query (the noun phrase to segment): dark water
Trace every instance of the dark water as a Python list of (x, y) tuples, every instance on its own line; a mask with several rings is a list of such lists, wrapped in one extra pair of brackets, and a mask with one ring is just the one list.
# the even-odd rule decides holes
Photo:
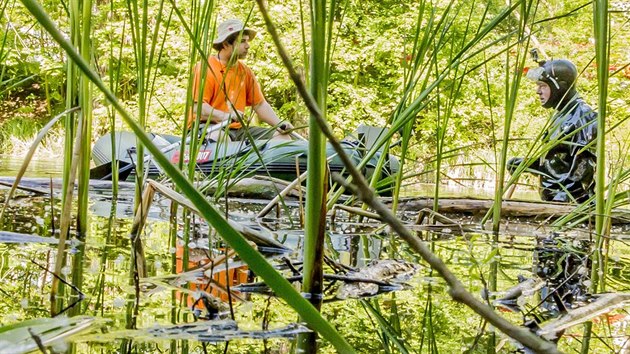
[[(62, 271), (86, 297), (67, 312), (77, 317), (49, 320), (51, 275), (41, 268), (53, 269), (57, 245), (38, 242), (0, 244), (0, 324), (5, 326), (35, 319), (30, 327), (45, 333), (54, 333), (55, 328), (75, 328), (77, 333), (52, 341), (53, 348), (59, 352), (74, 349), (77, 353), (154, 352), (185, 353), (222, 352), (245, 353), (256, 352), (287, 353), (295, 343), (292, 337), (305, 328), (296, 325), (297, 314), (277, 298), (258, 294), (243, 295), (245, 301), (233, 301), (234, 320), (226, 303), (217, 300), (221, 321), (195, 321), (195, 312), (205, 312), (187, 305), (183, 293), (197, 299), (199, 292), (189, 289), (188, 277), (175, 281), (177, 251), (188, 248), (191, 259), (222, 252), (217, 236), (183, 241), (183, 225), (177, 225), (177, 240), (170, 239), (169, 202), (158, 195), (150, 211), (148, 223), (142, 236), (149, 280), (142, 280), (137, 307), (137, 316), (132, 315), (138, 289), (133, 284), (129, 231), (132, 223), (133, 185), (123, 184), (115, 204), (108, 184), (95, 184), (90, 194), (89, 233), (81, 242), (74, 231), (67, 252), (67, 265)], [(326, 240), (327, 255), (333, 260), (351, 267), (361, 267), (376, 259), (394, 258), (412, 262), (420, 266), (417, 274), (407, 282), (405, 289), (383, 294), (364, 300), (335, 301), (335, 287), (328, 289), (323, 314), (359, 353), (383, 352), (382, 333), (399, 326), (400, 345), (412, 352), (486, 352), (493, 329), (467, 308), (450, 300), (444, 281), (398, 239), (379, 223), (359, 220), (342, 213), (330, 227)], [(505, 222), (503, 233), (494, 241), (492, 235), (481, 230), (459, 234), (455, 228), (442, 228), (433, 232), (418, 232), (459, 277), (470, 292), (480, 297), (485, 287), (495, 278), (499, 292), (516, 284), (518, 275), (531, 276), (532, 256), (537, 238), (547, 236), (552, 230), (537, 224), (517, 223)], [(281, 256), (299, 264), (303, 237), (296, 208), (290, 208), (278, 218), (272, 217), (256, 220), (256, 214), (264, 205), (261, 201), (233, 200), (228, 204), (231, 218), (255, 228), (265, 230), (293, 251), (280, 255), (269, 255), (269, 261), (280, 268), (287, 268)], [(8, 210), (1, 230), (53, 238), (59, 228), (59, 202), (48, 195), (35, 196), (21, 191)], [(624, 230), (620, 227), (610, 245), (607, 283), (610, 290), (627, 291), (630, 264)], [(625, 343), (627, 319), (622, 308), (611, 313), (616, 319), (609, 324), (603, 317), (597, 320), (593, 330), (601, 339), (592, 342), (592, 352), (609, 352), (611, 348), (619, 351)], [(25, 329), (9, 338), (0, 331), (0, 353), (37, 350)], [(561, 348), (569, 352), (580, 348), (582, 326), (576, 326), (560, 342)], [(49, 178), (27, 180), (25, 184), (50, 191)], [(252, 275), (237, 260), (228, 264), (246, 279)], [(570, 231), (567, 237), (588, 237), (587, 227)], [(501, 313), (517, 324), (523, 320), (518, 314)], [(64, 306), (78, 299), (67, 290)], [(322, 342), (322, 353), (335, 352), (329, 343)], [(514, 348), (509, 342), (502, 347), (505, 353)], [(411, 212), (401, 217), (410, 221), (416, 216)], [(497, 344), (502, 345), (503, 336), (497, 332)], [(198, 229), (205, 233), (208, 227), (201, 225)], [(53, 194), (60, 192), (53, 182)], [(225, 208), (222, 201), (216, 208)]]

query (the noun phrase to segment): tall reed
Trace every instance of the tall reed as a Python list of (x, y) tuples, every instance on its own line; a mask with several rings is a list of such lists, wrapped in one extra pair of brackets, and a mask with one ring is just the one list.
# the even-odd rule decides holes
[[(4, 63), (7, 57), (11, 50), (7, 44), (9, 37), (8, 33), (10, 28), (10, 24), (8, 21), (0, 33), (2, 35), (0, 39), (0, 63)], [(0, 0), (0, 18), (4, 18), (8, 7), (11, 0)], [(6, 67), (3, 65), (0, 71), (0, 83), (3, 83), (3, 87), (5, 83), (4, 79), (6, 72)], [(0, 91), (0, 97), (4, 96), (3, 95), (3, 91)]]
[[(596, 157), (597, 155), (595, 202), (595, 249), (592, 256), (591, 279), (591, 291), (596, 294), (600, 280), (600, 273), (604, 268), (603, 254), (602, 249), (604, 232), (608, 217), (605, 213), (606, 207), (605, 193), (606, 173), (606, 128), (609, 64), (609, 31), (608, 0), (594, 0), (593, 5), (593, 15), (598, 87), (598, 109)], [(592, 322), (588, 322), (585, 326), (581, 352), (585, 354), (589, 352), (592, 329)]]
[[(115, 57), (114, 50), (116, 40), (111, 40), (109, 48), (108, 66), (111, 70), (108, 70), (109, 88), (112, 92), (118, 92), (120, 85), (122, 60), (123, 46), (125, 35), (126, 33), (127, 21), (124, 21), (121, 35), (119, 41), (118, 55)], [(112, 198), (116, 201), (118, 194), (119, 181), (118, 170), (118, 163), (117, 159), (112, 159), (111, 163), (112, 175)], [(116, 113), (114, 109), (108, 106), (107, 110), (110, 122), (109, 129), (112, 133), (116, 131)], [(116, 156), (117, 149), (116, 147), (118, 142), (115, 134), (111, 134), (111, 156)], [(115, 12), (115, 1), (110, 1), (110, 13), (112, 16)], [(114, 33), (113, 28), (110, 32)]]
[[(162, 18), (165, 12), (163, 0), (158, 1), (156, 13), (150, 14), (151, 9), (148, 0), (137, 1), (127, 0), (126, 7), (129, 20), (135, 63), (137, 86), (138, 123), (144, 130), (150, 110), (150, 105), (156, 76), (155, 65), (161, 55), (164, 43), (167, 37), (170, 20), (170, 15), (165, 22)], [(135, 208), (139, 207), (144, 186), (143, 176), (144, 166), (144, 147), (138, 140), (136, 145), (137, 149), (136, 174)], [(166, 29), (162, 34), (162, 38), (159, 38), (162, 24)], [(151, 14), (151, 21), (148, 20)]]
[[(88, 198), (90, 175), (91, 143), (92, 129), (92, 94), (91, 82), (82, 74), (79, 78), (79, 104), (81, 108), (81, 112), (80, 117), (82, 121), (82, 130), (81, 135), (85, 138), (80, 141), (80, 159), (78, 167), (78, 194), (77, 229), (80, 240), (85, 241), (88, 227)], [(92, 0), (79, 1), (80, 4), (81, 16), (80, 52), (83, 59), (88, 63), (92, 62), (91, 32)]]
[(511, 126), (518, 95), (524, 64), (528, 56), (527, 52), (530, 38), (528, 32), (530, 21), (534, 18), (538, 2), (537, 0), (527, 0), (520, 3), (520, 16), (517, 16), (518, 20), (518, 28), (516, 31), (516, 56), (513, 66), (509, 57), (513, 54), (507, 51), (505, 65), (506, 70), (505, 79), (505, 116), (504, 121), (503, 136), (497, 168), (497, 175), (495, 187), (495, 195), (493, 209), (493, 231), (498, 233), (501, 220), (501, 211), (502, 199), (504, 192), (504, 183), (507, 160), (507, 153)]
[[(307, 164), (307, 183), (303, 257), (304, 261), (303, 274), (302, 292), (309, 295), (309, 300), (318, 310), (321, 306), (323, 291), (323, 269), (324, 241), (326, 229), (326, 196), (328, 182), (327, 173), (326, 150), (326, 140), (316, 122), (316, 117), (311, 115), (309, 121), (309, 138)], [(328, 81), (332, 53), (331, 42), (334, 17), (332, 15), (336, 9), (337, 1), (333, 0), (329, 3), (325, 0), (312, 0), (310, 4), (311, 18), (310, 73), (310, 91), (322, 113), (326, 117)], [(299, 339), (299, 350), (308, 353), (317, 353), (317, 343), (315, 334), (300, 334)], [(329, 7), (331, 13), (327, 13)]]
[[(90, 153), (89, 149), (90, 139), (81, 139), (80, 137), (90, 136), (91, 126), (91, 99), (89, 81), (82, 80), (76, 67), (72, 62), (71, 58), (68, 58), (67, 72), (66, 107), (69, 112), (65, 121), (64, 165), (63, 171), (61, 231), (55, 266), (55, 275), (51, 288), (51, 313), (56, 314), (63, 306), (61, 299), (64, 293), (64, 286), (56, 277), (62, 277), (61, 270), (64, 266), (66, 261), (65, 248), (65, 241), (68, 237), (72, 219), (72, 210), (75, 181), (76, 176), (79, 176), (78, 192), (79, 194), (77, 222), (77, 231), (80, 238), (85, 236), (87, 228), (87, 200), (89, 184), (89, 165)], [(69, 2), (70, 30), (70, 39), (74, 47), (78, 49), (83, 59), (89, 63), (91, 58), (90, 39), (90, 18), (85, 19), (85, 10), (89, 14), (91, 1), (88, 1), (87, 10), (81, 8), (81, 1), (75, 0)], [(75, 112), (69, 110), (78, 103), (82, 110), (77, 117)], [(77, 172), (80, 168), (85, 168), (87, 171)], [(88, 38), (82, 39), (86, 34)]]

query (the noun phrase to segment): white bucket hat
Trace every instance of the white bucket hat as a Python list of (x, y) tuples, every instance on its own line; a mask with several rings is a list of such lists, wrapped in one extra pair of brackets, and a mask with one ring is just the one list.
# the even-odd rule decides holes
[(222, 43), (231, 35), (242, 31), (245, 34), (249, 35), (250, 40), (254, 38), (257, 32), (249, 28), (245, 28), (243, 22), (237, 19), (230, 19), (225, 21), (218, 25), (217, 32), (217, 36), (213, 43), (218, 44)]

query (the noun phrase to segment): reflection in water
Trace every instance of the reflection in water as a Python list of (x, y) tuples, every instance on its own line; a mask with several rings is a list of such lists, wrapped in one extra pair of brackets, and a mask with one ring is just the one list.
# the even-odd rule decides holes
[[(31, 160), (26, 171), (26, 175), (32, 177), (60, 178), (62, 174), (62, 165), (58, 162), (62, 159), (37, 159)], [(10, 156), (0, 156), (0, 176), (15, 176), (20, 169), (24, 159), (20, 159)]]
[[(87, 296), (76, 308), (75, 313), (104, 319), (104, 323), (90, 329), (92, 334), (75, 336), (72, 340), (78, 352), (112, 352), (125, 348), (147, 353), (186, 348), (191, 352), (202, 352), (200, 337), (182, 330), (182, 324), (195, 322), (201, 329), (206, 325), (195, 320), (199, 307), (197, 289), (189, 285), (189, 278), (176, 282), (178, 261), (187, 247), (189, 266), (198, 266), (201, 256), (217, 257), (225, 252), (216, 236), (205, 242), (199, 239), (183, 242), (183, 225), (176, 228), (180, 241), (170, 240), (169, 201), (159, 199), (150, 209), (149, 221), (142, 237), (149, 280), (141, 282), (138, 289), (130, 279), (132, 262), (130, 241), (128, 235), (131, 225), (133, 189), (123, 184), (118, 202), (113, 206), (106, 186), (96, 187), (91, 194), (90, 230), (85, 245), (73, 240), (67, 252), (69, 266), (62, 271), (70, 279), (79, 279), (76, 273), (81, 272), (80, 290)], [(361, 352), (383, 352), (377, 333), (386, 328), (399, 336), (399, 344), (407, 348), (453, 353), (469, 350), (483, 351), (491, 345), (488, 334), (493, 331), (467, 308), (451, 301), (444, 283), (397, 239), (378, 224), (338, 216), (336, 223), (330, 225), (327, 241), (327, 254), (333, 261), (348, 267), (361, 268), (378, 259), (400, 259), (421, 265), (416, 275), (406, 282), (411, 286), (391, 294), (382, 294), (368, 300), (348, 300), (325, 303), (323, 311), (332, 324)], [(441, 230), (440, 234), (418, 231), (418, 236), (431, 241), (434, 250), (464, 282), (470, 291), (481, 296), (491, 279), (499, 292), (516, 284), (519, 275), (530, 277), (536, 236), (546, 233), (533, 227), (510, 225), (510, 233), (499, 235), (495, 243), (492, 236), (481, 231), (458, 234)], [(51, 269), (54, 263), (56, 248), (47, 244), (31, 242), (25, 245), (0, 243), (0, 324), (5, 325), (49, 316), (50, 274), (37, 267), (32, 260)], [(288, 352), (287, 339), (252, 339), (241, 331), (288, 329), (298, 316), (280, 300), (266, 295), (252, 294), (232, 303), (234, 318), (240, 332), (230, 333), (233, 347), (243, 352), (262, 352), (270, 347), (279, 352)], [(255, 215), (262, 205), (249, 201), (235, 200), (229, 204), (231, 217), (253, 228), (266, 228), (294, 253), (270, 256), (269, 261), (290, 275), (284, 256), (299, 268), (302, 233), (297, 226), (297, 210), (291, 209), (279, 219), (256, 220)], [(58, 202), (46, 197), (23, 197), (12, 202), (10, 208), (10, 222), (5, 223), (4, 230), (49, 237), (57, 230)], [(627, 246), (622, 242), (612, 241), (609, 254), (608, 283), (612, 289), (625, 287), (630, 276)], [(250, 273), (237, 260), (229, 262), (231, 285), (252, 280)], [(136, 292), (139, 292), (138, 312), (134, 319), (137, 331), (126, 329), (128, 322), (127, 307), (136, 303)], [(578, 337), (566, 335), (560, 343), (560, 350), (579, 348)], [(221, 285), (222, 264), (211, 276), (197, 275), (207, 282), (212, 278)], [(211, 352), (223, 352), (223, 344), (209, 344), (206, 349)], [(595, 325), (595, 333), (606, 333), (603, 321)], [(222, 291), (212, 289), (207, 292), (225, 301)], [(515, 324), (523, 320), (517, 315), (504, 313)], [(66, 291), (65, 303), (73, 302), (72, 292)], [(46, 180), (38, 180), (39, 187), (48, 188)], [(229, 309), (221, 308), (224, 317), (231, 317)], [(396, 319), (396, 327), (389, 322), (393, 313)], [(601, 343), (593, 343), (594, 348), (606, 346)], [(332, 349), (324, 342), (324, 351)], [(606, 345), (616, 345), (612, 339)], [(613, 332), (616, 337), (624, 333)]]

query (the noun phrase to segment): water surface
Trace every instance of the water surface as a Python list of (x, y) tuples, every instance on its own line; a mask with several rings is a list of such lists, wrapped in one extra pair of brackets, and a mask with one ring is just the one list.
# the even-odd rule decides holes
[[(198, 234), (212, 236), (186, 239), (181, 217), (174, 233), (170, 221), (170, 202), (158, 195), (150, 211), (148, 223), (142, 236), (149, 280), (143, 280), (138, 290), (133, 283), (129, 233), (132, 221), (134, 185), (123, 184), (116, 203), (106, 183), (96, 183), (90, 194), (89, 233), (83, 237), (73, 232), (67, 252), (67, 265), (62, 272), (86, 297), (69, 309), (66, 314), (90, 316), (93, 320), (87, 329), (55, 344), (59, 352), (74, 347), (78, 353), (138, 352), (143, 353), (165, 352), (180, 353), (223, 352), (228, 344), (228, 352), (288, 352), (294, 343), (292, 335), (300, 331), (299, 327), (291, 327), (298, 321), (297, 314), (276, 297), (260, 294), (242, 294), (245, 301), (233, 301), (233, 319), (227, 302), (218, 300), (220, 321), (198, 321), (194, 317), (205, 312), (203, 308), (192, 306), (184, 294), (195, 300), (199, 295), (186, 278), (169, 283), (177, 274), (178, 251), (188, 250), (191, 260), (225, 252), (218, 236), (196, 217)], [(324, 315), (359, 352), (383, 352), (382, 332), (399, 327), (400, 344), (414, 352), (486, 352), (493, 329), (466, 307), (450, 300), (444, 281), (402, 242), (379, 223), (341, 213), (329, 227), (326, 242), (326, 255), (339, 264), (359, 268), (376, 259), (400, 259), (417, 263), (419, 270), (404, 289), (362, 300), (336, 300), (334, 285), (325, 294)], [(496, 294), (516, 284), (518, 276), (532, 277), (532, 254), (538, 238), (548, 236), (551, 229), (534, 224), (516, 224), (506, 221), (503, 233), (496, 238), (482, 230), (458, 234), (456, 228), (444, 228), (418, 233), (458, 276), (469, 290), (480, 298), (496, 282)], [(50, 288), (52, 276), (42, 268), (52, 269), (56, 255), (56, 245), (31, 242), (23, 244), (0, 243), (0, 325), (9, 325), (28, 320), (50, 317)], [(255, 216), (265, 203), (249, 200), (231, 200), (228, 204), (231, 219), (270, 233), (293, 251), (283, 254), (269, 254), (269, 261), (288, 275), (286, 258), (299, 267), (303, 237), (296, 207), (281, 212), (280, 218), (270, 216), (258, 221)], [(11, 202), (2, 230), (55, 238), (59, 228), (59, 201), (49, 195), (34, 196), (21, 192), (19, 198)], [(610, 289), (626, 291), (630, 273), (625, 231), (619, 229), (610, 245), (609, 266), (606, 270)], [(620, 350), (625, 337), (625, 317), (621, 316), (610, 327), (601, 320), (595, 324), (595, 331), (603, 339), (592, 344), (595, 352), (606, 352), (609, 346)], [(561, 349), (569, 351), (579, 349), (582, 331), (579, 325), (561, 340)], [(227, 265), (238, 272), (243, 280), (256, 280), (237, 259)], [(49, 178), (28, 179), (24, 182), (50, 191)], [(289, 331), (282, 334), (271, 332), (269, 340), (243, 332), (262, 330)], [(79, 299), (68, 289), (63, 298), (66, 307)], [(567, 237), (588, 237), (588, 227), (569, 233)], [(518, 314), (502, 313), (519, 325), (522, 319)], [(330, 345), (324, 341), (321, 353), (335, 352)], [(5, 339), (0, 332), (0, 353)], [(413, 221), (413, 212), (403, 217)], [(467, 223), (472, 221), (467, 215), (461, 221)], [(216, 208), (226, 208), (221, 200)], [(53, 194), (59, 191), (54, 182)], [(216, 337), (203, 337), (212, 332)], [(133, 313), (137, 301), (137, 316)], [(497, 333), (499, 344), (503, 337)]]

